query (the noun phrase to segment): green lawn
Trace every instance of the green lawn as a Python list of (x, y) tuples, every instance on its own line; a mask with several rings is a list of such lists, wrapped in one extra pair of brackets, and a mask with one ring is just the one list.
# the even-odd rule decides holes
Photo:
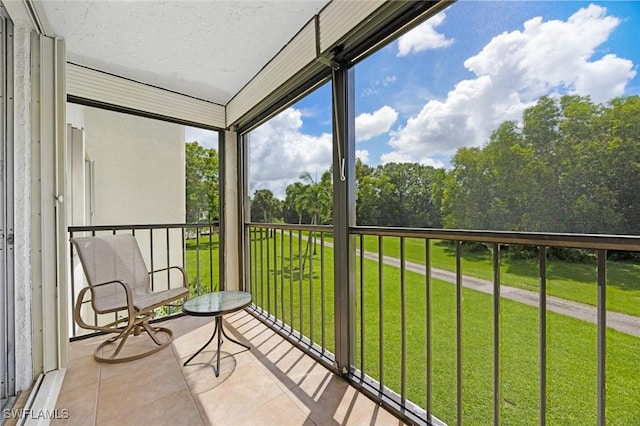
[[(549, 295), (596, 306), (597, 300), (596, 286), (597, 278), (595, 257), (591, 264), (573, 263), (551, 259), (547, 263), (547, 291)], [(607, 284), (607, 309), (640, 317), (640, 265), (632, 262), (608, 261), (607, 268), (608, 279)], [(535, 291), (539, 290), (538, 260), (515, 260), (502, 257), (501, 262), (501, 284)], [(488, 280), (493, 280), (492, 261), (492, 252), (488, 251), (464, 253), (462, 266), (463, 274)], [(455, 272), (455, 255), (453, 246), (437, 240), (431, 243), (431, 263), (432, 267)], [(407, 238), (405, 242), (406, 260), (418, 263), (425, 263), (424, 240)], [(384, 237), (384, 255), (400, 258), (400, 238)], [(365, 236), (364, 247), (366, 251), (378, 253), (378, 237)]]
[(186, 262), (185, 267), (189, 281), (191, 295), (206, 293), (219, 289), (219, 234), (201, 235), (198, 238), (186, 239)]
[[(263, 307), (329, 350), (334, 352), (333, 275), (333, 249), (316, 244), (315, 254), (306, 250), (306, 241), (298, 240), (296, 231), (290, 239), (288, 233), (257, 237), (251, 251), (251, 260), (254, 303)], [(547, 372), (548, 376), (547, 413), (549, 424), (594, 424), (596, 416), (596, 326), (591, 324), (549, 312), (547, 331)], [(539, 352), (538, 309), (502, 298), (500, 316), (500, 387), (502, 423), (512, 425), (538, 424)], [(379, 346), (379, 282), (377, 261), (364, 260), (364, 277), (357, 276), (357, 345), (355, 365), (378, 380), (380, 356), (384, 357), (384, 384), (399, 392), (401, 385), (401, 302), (400, 269), (389, 266), (383, 268), (383, 301), (384, 347)], [(463, 423), (473, 425), (492, 424), (493, 366), (493, 297), (470, 289), (463, 289)], [(432, 382), (434, 415), (450, 424), (456, 423), (456, 290), (454, 285), (434, 280), (432, 284), (433, 352)], [(640, 364), (636, 361), (640, 348), (640, 339), (608, 329), (607, 336), (607, 412), (609, 425), (638, 425), (640, 416)], [(407, 398), (424, 407), (426, 403), (426, 343), (425, 276), (408, 272), (405, 279), (407, 342)], [(590, 291), (592, 284), (582, 277), (589, 265), (578, 265), (578, 272), (570, 272), (574, 264), (560, 265), (550, 265), (556, 291), (564, 281)], [(528, 266), (524, 260), (522, 264), (503, 264), (503, 284), (514, 278), (537, 281), (537, 266)], [(491, 269), (485, 270), (490, 257), (466, 255), (463, 262), (463, 273), (490, 279)], [(445, 269), (454, 262), (446, 246), (432, 244), (432, 266)], [(424, 242), (407, 239), (407, 258), (418, 262), (424, 256)], [(394, 244), (387, 238), (385, 242), (385, 255), (394, 255)], [(377, 238), (371, 243), (367, 237), (366, 250), (377, 252)], [(611, 278), (616, 276), (614, 262), (609, 262)], [(618, 297), (609, 285), (609, 301)], [(364, 312), (364, 329), (360, 328), (360, 311)], [(360, 359), (360, 345), (364, 345), (364, 360)], [(194, 261), (187, 260), (188, 268), (193, 268)], [(636, 269), (632, 268), (623, 273), (633, 274)], [(195, 258), (193, 249), (186, 256)], [(592, 267), (588, 275), (596, 276)]]

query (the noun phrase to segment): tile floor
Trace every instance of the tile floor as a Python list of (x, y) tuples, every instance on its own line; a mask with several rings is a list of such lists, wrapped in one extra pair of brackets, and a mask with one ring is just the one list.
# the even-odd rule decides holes
[[(215, 361), (215, 345), (211, 345), (184, 368), (183, 362), (208, 340), (214, 325), (210, 318), (182, 317), (163, 323), (174, 331), (174, 341), (169, 347), (141, 360), (119, 364), (97, 363), (93, 358), (93, 350), (104, 337), (74, 342), (70, 345), (70, 361), (56, 407), (69, 410), (69, 419), (55, 420), (51, 424), (98, 425), (371, 425), (402, 425), (400, 421), (282, 338), (245, 311), (225, 316), (225, 327), (233, 337), (250, 345), (251, 351), (228, 341), (223, 343), (220, 376), (216, 378), (212, 366)], [(142, 334), (129, 343), (134, 350), (148, 344), (149, 338)]]

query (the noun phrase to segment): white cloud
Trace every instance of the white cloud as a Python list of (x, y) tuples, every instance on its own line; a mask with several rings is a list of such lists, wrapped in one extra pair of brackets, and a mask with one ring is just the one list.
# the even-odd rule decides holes
[(595, 60), (590, 60), (598, 47), (606, 40), (619, 23), (617, 18), (606, 15), (606, 9), (592, 5), (578, 11), (566, 21), (544, 21), (539, 16), (524, 23), (524, 30), (503, 33), (495, 37), (476, 55), (465, 60), (464, 66), (477, 76), (473, 79), (460, 81), (444, 100), (429, 100), (417, 115), (409, 119), (404, 127), (392, 133), (389, 143), (396, 150), (384, 158), (409, 158), (415, 160), (439, 154), (453, 154), (460, 146), (479, 146), (487, 141), (491, 131), (504, 121), (520, 119), (523, 110), (533, 104), (540, 96), (567, 93), (591, 96), (592, 100), (599, 103), (623, 94), (627, 82), (635, 76), (632, 61), (609, 54)]
[(332, 136), (328, 132), (318, 136), (305, 135), (301, 131), (302, 123), (301, 112), (293, 108), (289, 108), (250, 133), (250, 195), (252, 196), (256, 189), (270, 189), (276, 197), (284, 199), (286, 187), (290, 184), (299, 180), (299, 175), (305, 171), (318, 176), (330, 168), (332, 159)]
[(398, 113), (392, 108), (386, 105), (372, 113), (363, 113), (355, 118), (355, 127), (356, 141), (359, 142), (364, 141), (388, 132), (397, 119)]
[(424, 157), (417, 159), (411, 155), (406, 153), (394, 152), (390, 152), (381, 155), (381, 163), (384, 164), (391, 163), (395, 163), (416, 162), (422, 165), (430, 166), (436, 168), (446, 168), (442, 161), (428, 157)]
[(418, 162), (422, 165), (434, 167), (435, 168), (445, 168), (445, 166), (443, 162), (439, 160), (434, 159), (427, 157), (423, 158)]
[(450, 46), (454, 41), (454, 39), (448, 39), (442, 34), (437, 32), (435, 28), (441, 25), (444, 21), (446, 17), (445, 13), (439, 13), (405, 34), (398, 39), (398, 57), (406, 56), (413, 52), (415, 53), (427, 50), (441, 48)]
[(192, 127), (185, 126), (184, 130), (185, 134), (185, 142), (191, 142), (196, 141), (202, 146), (206, 148), (211, 148), (218, 149), (218, 133), (214, 131), (210, 130)]
[(369, 162), (369, 151), (367, 150), (356, 150), (355, 156), (360, 159), (363, 163), (368, 164)]
[(396, 83), (397, 77), (394, 75), (387, 75), (384, 79), (380, 80), (376, 80), (371, 83), (369, 87), (364, 88), (362, 91), (362, 96), (374, 96), (379, 95), (381, 87), (388, 87)]
[(416, 161), (408, 154), (397, 152), (392, 152), (388, 153), (382, 154), (380, 159), (382, 164), (393, 163), (414, 162), (412, 161)]

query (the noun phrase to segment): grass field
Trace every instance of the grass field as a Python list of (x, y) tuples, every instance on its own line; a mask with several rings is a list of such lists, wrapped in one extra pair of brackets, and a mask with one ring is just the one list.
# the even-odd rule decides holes
[[(571, 263), (550, 258), (547, 263), (547, 293), (551, 295), (595, 306), (597, 302), (596, 283), (596, 262), (595, 257), (591, 263)], [(607, 291), (607, 309), (640, 317), (640, 265), (631, 262), (609, 261), (607, 267), (608, 280)], [(535, 291), (539, 291), (538, 260), (508, 259), (503, 257), (501, 261), (501, 284)], [(492, 281), (492, 254), (489, 250), (478, 252), (463, 252), (463, 274)], [(431, 247), (431, 261), (432, 267), (455, 272), (455, 255), (453, 247), (441, 241), (433, 241)], [(423, 264), (425, 260), (424, 240), (407, 238), (405, 242), (406, 260)], [(386, 237), (384, 241), (384, 252), (386, 256), (399, 257), (400, 251), (400, 238)], [(366, 236), (364, 240), (364, 247), (366, 251), (378, 253), (378, 238)]]
[(199, 293), (204, 293), (214, 291), (220, 288), (219, 285), (219, 235), (217, 234), (199, 236), (197, 240), (194, 238), (186, 240), (186, 264), (185, 266), (190, 283), (189, 284), (192, 295)]
[[(377, 262), (364, 259), (364, 277), (358, 276), (356, 294), (357, 353), (354, 360), (357, 367), (376, 379), (380, 379), (380, 357), (383, 357), (384, 384), (398, 392), (401, 388), (401, 327), (403, 312), (406, 325), (406, 397), (424, 407), (426, 403), (426, 298), (425, 277), (407, 271), (405, 282), (406, 303), (403, 311), (401, 302), (400, 269), (389, 266), (383, 267), (383, 287), (380, 291)], [(334, 351), (333, 274), (333, 250), (327, 247), (306, 251), (306, 241), (276, 234), (276, 238), (263, 235), (252, 248), (252, 268), (264, 271), (252, 274), (254, 302), (289, 323), (319, 344), (323, 342), (330, 351)], [(549, 312), (547, 330), (547, 421), (551, 424), (570, 425), (596, 423), (596, 326)], [(538, 424), (539, 396), (539, 325), (538, 309), (502, 299), (500, 314), (500, 413), (503, 424), (515, 425)], [(464, 288), (462, 313), (463, 321), (463, 423), (472, 425), (491, 424), (493, 416), (493, 300), (491, 296)], [(456, 290), (454, 285), (434, 280), (432, 284), (433, 414), (451, 425), (456, 422)], [(608, 425), (640, 425), (640, 364), (636, 361), (640, 348), (640, 339), (610, 330), (607, 334), (607, 405)], [(555, 289), (580, 283), (584, 291), (592, 291), (586, 275), (595, 277), (594, 269), (572, 272), (573, 264), (554, 265), (552, 275)], [(532, 266), (523, 261), (522, 265), (504, 265), (503, 282), (516, 279), (534, 290), (538, 284), (526, 284), (537, 271), (537, 265)], [(484, 255), (470, 254), (463, 258), (463, 273), (490, 279), (491, 270), (484, 267), (490, 259)], [(447, 246), (432, 243), (432, 266), (446, 269), (455, 262)], [(419, 262), (424, 258), (424, 243), (407, 240), (407, 258)], [(377, 239), (365, 240), (365, 248), (377, 252)], [(394, 256), (394, 245), (385, 238), (385, 255)], [(188, 250), (188, 268), (193, 268), (196, 250)], [(384, 343), (380, 348), (379, 325), (382, 319)], [(625, 272), (623, 265), (619, 265), (624, 274), (633, 274), (634, 267)], [(382, 318), (380, 316), (380, 292), (383, 296)], [(303, 271), (298, 253), (305, 255)], [(360, 327), (360, 312), (364, 313), (364, 327)], [(610, 300), (618, 297), (608, 288)], [(614, 267), (610, 266), (610, 277), (615, 276)], [(566, 276), (581, 276), (580, 281)], [(363, 347), (364, 359), (359, 355)]]

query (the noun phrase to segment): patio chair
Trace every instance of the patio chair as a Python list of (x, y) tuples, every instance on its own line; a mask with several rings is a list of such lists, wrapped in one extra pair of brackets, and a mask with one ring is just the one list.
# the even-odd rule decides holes
[[(97, 361), (111, 363), (132, 361), (154, 353), (168, 346), (172, 340), (172, 332), (169, 328), (151, 326), (149, 322), (155, 315), (154, 310), (162, 306), (176, 306), (171, 304), (188, 296), (187, 274), (182, 267), (174, 266), (149, 272), (146, 266), (135, 237), (128, 234), (113, 235), (71, 238), (71, 242), (77, 250), (88, 284), (79, 293), (74, 310), (74, 318), (79, 327), (117, 334), (99, 345), (94, 352), (94, 356)], [(151, 291), (151, 274), (173, 269), (180, 270), (182, 282), (180, 287), (159, 291)], [(151, 349), (125, 356), (118, 357), (130, 334), (138, 335), (142, 332), (146, 332), (155, 344)], [(96, 314), (114, 314), (114, 320), (107, 324), (88, 324), (81, 315), (81, 307), (89, 301)], [(119, 344), (110, 356), (105, 356), (107, 350), (103, 351), (106, 345), (115, 344), (119, 339)], [(83, 300), (88, 292), (91, 297), (88, 301)]]

